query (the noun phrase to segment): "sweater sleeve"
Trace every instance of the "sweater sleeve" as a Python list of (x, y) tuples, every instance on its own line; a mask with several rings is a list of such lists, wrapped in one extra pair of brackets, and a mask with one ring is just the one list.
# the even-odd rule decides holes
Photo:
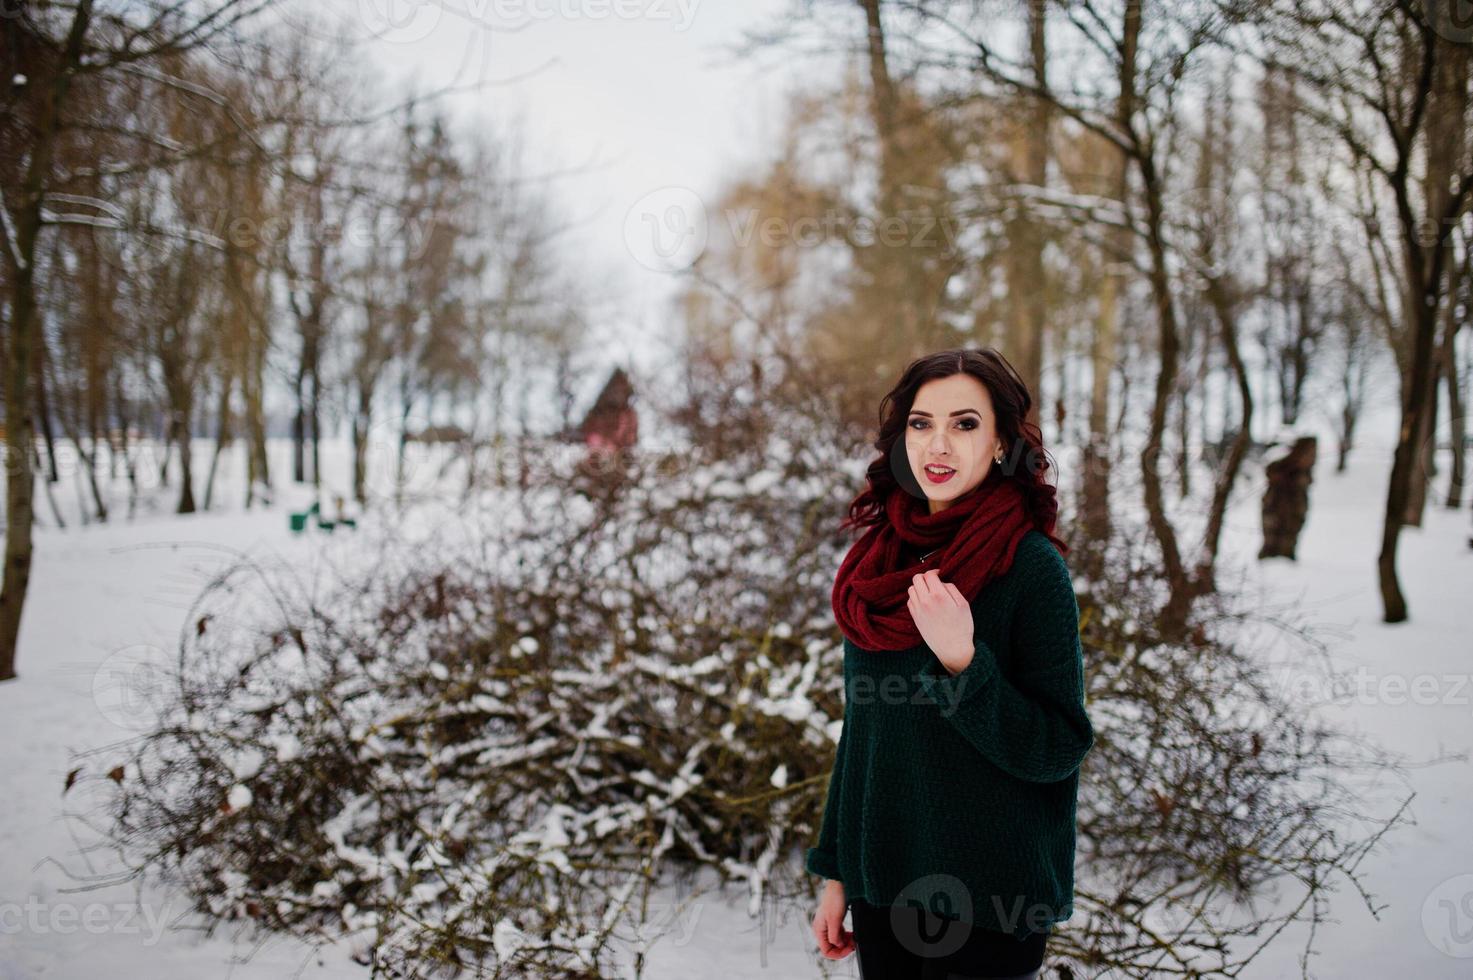
[(843, 776), (844, 740), (847, 735), (847, 722), (841, 732), (830, 777), (817, 846), (808, 848), (806, 852), (805, 868), (811, 873), (827, 879), (841, 880), (837, 862), (837, 833), (839, 794)]
[(970, 664), (953, 677), (934, 656), (918, 676), (934, 705), (988, 761), (1017, 778), (1036, 783), (1056, 782), (1074, 774), (1095, 742), (1094, 730), (1084, 707), (1084, 673), (1077, 601), (1067, 566), (1051, 542), (1046, 548), (1018, 554), (1026, 575), (1016, 612), (1016, 668), (1009, 676), (1001, 673), (991, 647), (978, 638)]

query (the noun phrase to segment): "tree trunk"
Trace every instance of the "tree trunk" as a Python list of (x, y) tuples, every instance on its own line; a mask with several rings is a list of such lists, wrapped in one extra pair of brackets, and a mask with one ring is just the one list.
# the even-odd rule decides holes
[[(78, 0), (58, 70), (49, 80), (38, 112), (30, 158), (12, 222), (14, 228), (11, 313), (8, 346), (9, 371), (5, 388), (7, 467), (5, 561), (0, 592), (0, 681), (14, 678), (17, 646), (25, 600), (28, 590), (33, 550), (34, 492), (33, 449), (35, 432), (31, 386), (33, 348), (38, 330), (38, 307), (34, 270), (44, 196), (61, 115), (89, 25), (93, 0)], [(0, 17), (0, 38), (9, 43), (11, 33), (24, 30), (17, 18)]]
[[(78, 417), (64, 412), (60, 414), (63, 430), (76, 453), (79, 470), (85, 470), (85, 478), (97, 521), (104, 522), (108, 519), (108, 511), (96, 478), (96, 462), (92, 454), (87, 451), (77, 425)], [(87, 501), (79, 498), (79, 510), (83, 524), (90, 523), (87, 512)], [(37, 348), (37, 363), (45, 360), (46, 344), (42, 339)], [(46, 370), (36, 379), (38, 384), (44, 385), (46, 380)]]
[(292, 444), (292, 480), (299, 484), (305, 482), (305, 434), (306, 416), (304, 350), (302, 358), (299, 362), (293, 380), (293, 401), (294, 409), (291, 432)]
[(1215, 563), (1220, 544), (1220, 538), (1231, 493), (1251, 440), (1254, 405), (1248, 371), (1241, 354), (1237, 321), (1237, 293), (1227, 284), (1218, 278), (1208, 282), (1207, 296), (1216, 314), (1222, 335), (1222, 342), (1236, 383), (1241, 412), (1237, 434), (1218, 473), (1203, 541), (1203, 553), (1195, 574), (1197, 591), (1202, 592), (1215, 591)]
[(233, 387), (233, 376), (226, 370), (221, 375), (219, 381), (220, 387), (217, 402), (217, 437), (208, 473), (204, 494), (204, 509), (208, 511), (212, 508), (213, 493), (220, 462), (223, 454), (230, 445), (233, 439), (230, 415), (230, 404)]
[[(1039, 222), (1025, 207), (1015, 207), (1007, 228), (1008, 315), (1009, 357), (1034, 398), (1026, 421), (1039, 425), (1045, 330), (1048, 318), (1044, 257), (1045, 236)], [(1024, 102), (1024, 117), (1013, 143), (1012, 171), (1018, 183), (1042, 188), (1047, 184), (1048, 139), (1051, 117), (1050, 107), (1044, 99), (1030, 98)], [(1032, 80), (1039, 89), (1047, 89), (1046, 5), (1038, 3), (1028, 5), (1028, 23)]]
[(197, 510), (192, 483), (192, 402), (186, 398), (176, 406), (172, 414), (171, 427), (179, 446), (181, 477), (181, 486), (177, 514), (193, 513)]
[[(1114, 226), (1107, 231), (1106, 269), (1100, 280), (1099, 311), (1091, 341), (1091, 389), (1088, 438), (1082, 454), (1081, 522), (1084, 530), (1084, 547), (1079, 557), (1081, 572), (1091, 580), (1103, 574), (1103, 553), (1112, 535), (1109, 492), (1112, 466), (1111, 385), (1117, 356), (1119, 308), (1126, 279), (1119, 269), (1133, 249), (1134, 239), (1129, 229)], [(1134, 111), (1136, 53), (1141, 24), (1139, 4), (1128, 4), (1125, 9), (1118, 98), (1115, 117), (1122, 131), (1127, 131)], [(1112, 144), (1104, 144), (1108, 193), (1124, 207), (1129, 204), (1127, 156)]]
[(38, 335), (34, 361), (34, 382), (36, 386), (36, 410), (40, 428), (46, 450), (46, 479), (48, 483), (56, 483), (59, 477), (55, 451), (55, 441), (52, 425), (52, 414), (49, 402), (49, 388), (46, 382), (46, 370), (47, 366), (46, 347), (43, 336)]
[(1457, 360), (1457, 337), (1463, 321), (1453, 313), (1459, 302), (1469, 302), (1469, 276), (1471, 257), (1468, 242), (1464, 241), (1460, 250), (1460, 257), (1452, 263), (1447, 305), (1448, 312), (1439, 355), (1439, 376), (1447, 380), (1451, 467), (1445, 505), (1448, 510), (1461, 508), (1465, 470), (1464, 445), (1467, 430), (1462, 393), (1459, 387), (1459, 374)]
[[(1455, 510), (1461, 508), (1464, 491), (1465, 475), (1465, 444), (1467, 436), (1467, 423), (1462, 395), (1457, 361), (1456, 336), (1459, 325), (1455, 320), (1452, 330), (1448, 336), (1445, 347), (1444, 373), (1447, 383), (1450, 421), (1451, 469), (1445, 505), (1447, 509)], [(1468, 267), (1466, 260), (1463, 267), (1465, 275)]]
[[(1191, 422), (1191, 397), (1187, 386), (1178, 386), (1176, 401), (1176, 433), (1178, 445), (1178, 457), (1176, 463), (1178, 482), (1178, 494), (1181, 499), (1187, 499), (1191, 493), (1191, 463), (1192, 457), (1190, 436)], [(1196, 331), (1189, 329), (1185, 335), (1184, 358), (1189, 364), (1198, 356)], [(1200, 380), (1200, 367), (1206, 361), (1204, 357), (1197, 362)], [(1190, 387), (1196, 390), (1201, 390), (1195, 385)]]
[(1341, 413), (1341, 430), (1338, 445), (1336, 472), (1343, 473), (1347, 466), (1349, 450), (1353, 449), (1355, 434), (1365, 390), (1367, 367), (1367, 360), (1358, 347), (1352, 347), (1347, 354), (1348, 359), (1343, 378), (1343, 385), (1345, 401)]
[(373, 389), (360, 383), (358, 405), (352, 416), (352, 481), (354, 498), (362, 506), (367, 506), (366, 477), (368, 438), (372, 423), (372, 409)]
[(1437, 472), (1436, 457), (1437, 440), (1436, 436), (1440, 386), (1438, 382), (1446, 372), (1445, 361), (1449, 340), (1455, 329), (1453, 312), (1454, 298), (1449, 294), (1440, 311), (1442, 328), (1437, 346), (1433, 356), (1432, 378), (1427, 389), (1427, 397), (1422, 409), (1421, 430), (1426, 435), (1417, 446), (1416, 461), (1410, 476), (1409, 501), (1404, 521), (1407, 526), (1421, 527), (1429, 484)]
[(246, 497), (247, 507), (254, 503), (257, 486), (269, 486), (270, 474), (267, 460), (263, 392), (266, 339), (258, 335), (258, 331), (250, 330), (249, 335), (249, 346), (246, 357), (247, 369), (243, 378), (244, 404), (244, 420), (247, 439), (249, 464), (248, 468), (249, 480)]
[(1165, 508), (1159, 464), (1164, 442), (1168, 408), (1176, 388), (1179, 367), (1180, 343), (1163, 231), (1164, 210), (1159, 179), (1148, 149), (1141, 149), (1134, 158), (1141, 175), (1146, 207), (1146, 233), (1151, 262), (1149, 276), (1158, 319), (1160, 363), (1149, 422), (1148, 438), (1140, 457), (1145, 505), (1149, 524), (1161, 550), (1163, 569), (1170, 594), (1161, 612), (1158, 625), (1162, 636), (1169, 639), (1184, 631), (1192, 599), (1192, 583), (1187, 574), (1174, 529)]
[[(1404, 290), (1411, 319), (1405, 334), (1410, 346), (1401, 399), (1401, 422), (1388, 486), (1381, 547), (1376, 561), (1385, 623), (1405, 622), (1409, 614), (1396, 572), (1396, 553), (1400, 530), (1412, 500), (1413, 473), (1427, 430), (1426, 405), (1434, 382), (1434, 348), (1440, 304), (1443, 299), (1443, 274), (1448, 255), (1449, 216), (1459, 214), (1469, 187), (1469, 175), (1460, 173), (1461, 183), (1455, 194), (1449, 179), (1458, 169), (1466, 128), (1464, 116), (1467, 104), (1468, 60), (1467, 45), (1433, 37), (1425, 56), (1434, 59), (1427, 129), (1426, 216), (1437, 233), (1431, 246), (1421, 245), (1422, 226), (1413, 211), (1404, 167), (1393, 172), (1392, 187), (1401, 221)], [(1409, 158), (1411, 147), (1403, 147), (1402, 160)]]

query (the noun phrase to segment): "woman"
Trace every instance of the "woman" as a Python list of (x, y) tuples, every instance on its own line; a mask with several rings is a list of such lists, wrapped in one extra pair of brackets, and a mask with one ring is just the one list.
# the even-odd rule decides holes
[[(1038, 429), (1026, 420), (1032, 396), (998, 351), (964, 349), (936, 353), (913, 362), (882, 402), (877, 459), (868, 467), (868, 488), (852, 502), (845, 527), (868, 527), (840, 564), (831, 600), (844, 639), (845, 715), (817, 845), (806, 852), (806, 869), (828, 879), (813, 926), (823, 956), (837, 960), (857, 949), (863, 978), (1038, 977), (1049, 930), (1071, 915), (1078, 769), (1095, 739), (1085, 708), (1078, 608), (1061, 541), (1053, 535), (1057, 506)], [(852, 933), (842, 922), (852, 908)]]

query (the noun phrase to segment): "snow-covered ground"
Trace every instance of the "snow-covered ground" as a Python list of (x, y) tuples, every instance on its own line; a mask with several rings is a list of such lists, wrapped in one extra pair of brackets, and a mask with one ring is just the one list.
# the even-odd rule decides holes
[[(216, 488), (228, 505), (221, 513), (174, 517), (168, 507), (100, 525), (40, 528), (15, 682), (0, 685), (0, 737), (8, 750), (0, 774), (0, 980), (36, 977), (362, 977), (341, 944), (319, 954), (294, 941), (271, 939), (258, 947), (226, 925), (210, 937), (169, 928), (188, 911), (182, 898), (150, 886), (137, 895), (131, 885), (78, 892), (75, 878), (115, 868), (110, 853), (78, 851), (86, 830), (61, 813), (85, 808), (84, 795), (62, 793), (67, 772), (78, 764), (100, 766), (105, 754), (78, 760), (73, 754), (129, 737), (140, 722), (125, 694), (146, 664), (174, 649), (189, 603), (212, 574), (242, 552), (292, 563), (310, 583), (313, 572), (344, 563), (374, 535), (373, 517), (357, 532), (290, 534), (286, 511), (299, 508), (305, 491), (285, 489), (271, 509), (240, 510), (239, 460), (233, 460)], [(1256, 496), (1244, 495), (1226, 530), (1225, 560), (1246, 562), (1249, 582), (1300, 600), (1314, 622), (1343, 631), (1330, 651), (1341, 670), (1366, 669), (1359, 693), (1325, 709), (1326, 716), (1416, 760), (1452, 753), (1454, 760), (1411, 770), (1413, 824), (1399, 826), (1359, 870), (1377, 905), (1388, 906), (1375, 918), (1348, 884), (1333, 898), (1334, 921), (1320, 929), (1311, 972), (1325, 978), (1400, 976), (1448, 978), (1473, 976), (1473, 846), (1466, 814), (1473, 811), (1473, 656), (1467, 637), (1473, 622), (1473, 551), (1468, 550), (1469, 514), (1429, 507), (1425, 527), (1402, 533), (1399, 565), (1412, 619), (1396, 627), (1382, 624), (1374, 570), (1394, 419), (1384, 414), (1372, 420), (1346, 474), (1335, 475), (1333, 449), (1322, 440), (1308, 523), (1301, 538), (1298, 562), (1253, 560), (1259, 541)], [(646, 977), (721, 975), (725, 977), (811, 977), (821, 975), (806, 908), (764, 906), (761, 919), (747, 916), (747, 895), (734, 890), (724, 897), (708, 892), (677, 910), (672, 892), (667, 934), (651, 948)], [(1243, 975), (1251, 980), (1297, 976), (1303, 934), (1290, 929)], [(64, 481), (56, 497), (74, 518), (75, 487)], [(288, 445), (275, 445), (278, 485), (285, 485)], [(852, 957), (828, 967), (830, 976), (858, 976)], [(326, 472), (343, 473), (341, 457), (332, 457)], [(50, 523), (49, 505), (38, 499), (38, 513)]]

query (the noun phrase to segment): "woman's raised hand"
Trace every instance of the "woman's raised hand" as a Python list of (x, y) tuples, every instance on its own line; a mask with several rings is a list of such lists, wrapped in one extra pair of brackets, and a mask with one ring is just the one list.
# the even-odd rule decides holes
[(970, 605), (954, 584), (941, 581), (938, 569), (932, 569), (913, 576), (907, 607), (923, 639), (950, 673), (957, 674), (970, 663), (974, 652), (973, 639), (974, 626)]

